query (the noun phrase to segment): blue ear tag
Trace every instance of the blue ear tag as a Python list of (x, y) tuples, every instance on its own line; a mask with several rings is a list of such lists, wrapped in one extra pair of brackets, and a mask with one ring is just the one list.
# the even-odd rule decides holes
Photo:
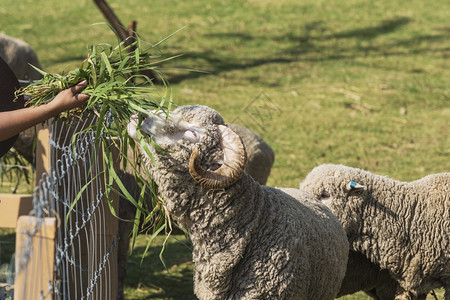
[(349, 186), (352, 188), (355, 188), (357, 183), (355, 181), (351, 181)]

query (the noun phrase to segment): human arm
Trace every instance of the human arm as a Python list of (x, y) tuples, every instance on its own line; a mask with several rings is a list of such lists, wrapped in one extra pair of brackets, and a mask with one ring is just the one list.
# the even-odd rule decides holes
[(90, 95), (81, 94), (81, 91), (86, 87), (87, 83), (86, 81), (82, 81), (75, 86), (62, 91), (50, 102), (36, 107), (31, 107), (10, 111), (0, 112), (0, 141), (3, 141), (18, 134), (23, 131), (51, 118), (56, 116), (60, 113), (82, 105), (86, 102)]

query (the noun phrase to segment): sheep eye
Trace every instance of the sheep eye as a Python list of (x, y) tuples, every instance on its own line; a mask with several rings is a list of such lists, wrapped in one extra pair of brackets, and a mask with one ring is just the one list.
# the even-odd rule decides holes
[(331, 196), (330, 195), (327, 191), (324, 190), (324, 192), (323, 190), (320, 196), (321, 201), (323, 199), (327, 199)]

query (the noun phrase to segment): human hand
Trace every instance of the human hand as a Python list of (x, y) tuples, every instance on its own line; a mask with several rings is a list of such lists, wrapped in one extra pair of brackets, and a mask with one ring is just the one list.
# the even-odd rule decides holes
[(48, 104), (51, 110), (55, 116), (60, 113), (81, 106), (86, 102), (90, 95), (80, 93), (87, 85), (87, 81), (85, 80), (72, 87), (62, 91), (50, 102)]
[(51, 101), (49, 103), (38, 106), (30, 107), (8, 111), (0, 112), (0, 141), (3, 141), (16, 135), (23, 131), (48, 119), (56, 116), (60, 113), (83, 105), (90, 96), (80, 92), (87, 86), (87, 81), (82, 81), (76, 85), (62, 91)]

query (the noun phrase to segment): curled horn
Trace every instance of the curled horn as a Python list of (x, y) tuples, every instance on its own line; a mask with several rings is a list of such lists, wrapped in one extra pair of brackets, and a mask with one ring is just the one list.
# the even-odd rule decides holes
[(247, 160), (246, 151), (241, 139), (237, 134), (227, 127), (219, 124), (218, 129), (220, 136), (220, 143), (224, 156), (223, 164), (218, 169), (213, 171), (205, 170), (201, 165), (198, 157), (199, 153), (197, 148), (191, 153), (189, 164), (189, 171), (194, 180), (205, 187), (213, 189), (219, 189), (227, 187), (236, 182), (243, 175)]

